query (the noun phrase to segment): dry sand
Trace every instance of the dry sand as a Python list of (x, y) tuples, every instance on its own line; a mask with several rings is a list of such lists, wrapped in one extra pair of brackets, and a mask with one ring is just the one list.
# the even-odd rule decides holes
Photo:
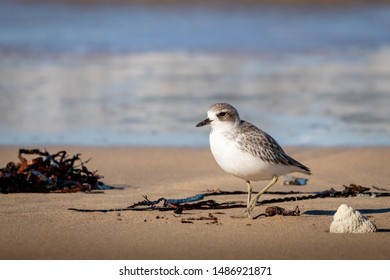
[[(7, 259), (390, 259), (390, 197), (368, 198), (359, 197), (317, 199), (273, 204), (289, 209), (297, 205), (303, 208), (303, 215), (295, 217), (277, 216), (253, 220), (245, 219), (234, 219), (229, 216), (242, 214), (244, 209), (231, 209), (221, 211), (188, 211), (181, 217), (174, 217), (172, 212), (135, 212), (85, 213), (69, 211), (69, 207), (102, 209), (124, 207), (141, 200), (143, 194), (154, 200), (160, 197), (178, 198), (191, 196), (209, 189), (236, 190), (246, 191), (246, 187), (243, 181), (223, 172), (214, 161), (208, 149), (156, 148), (108, 148), (68, 147), (68, 152), (72, 154), (80, 152), (83, 159), (94, 158), (87, 166), (91, 169), (98, 169), (100, 174), (105, 175), (105, 183), (130, 185), (124, 190), (111, 190), (101, 194), (74, 193), (70, 194), (0, 194), (0, 259)], [(307, 186), (282, 186), (282, 180), (270, 190), (293, 190), (309, 192), (324, 190), (333, 187), (342, 191), (342, 185), (357, 184), (390, 188), (390, 147), (377, 148), (286, 148), (288, 153), (312, 169), (313, 173)], [(329, 227), (336, 210), (341, 203), (346, 203), (363, 212), (378, 225), (379, 232), (368, 234), (329, 234)], [(17, 160), (17, 147), (0, 147), (0, 167), (8, 162)], [(210, 212), (219, 218), (219, 224), (211, 224), (207, 221), (195, 221), (191, 224), (181, 224), (182, 218), (207, 216)], [(217, 201), (228, 200), (245, 201), (246, 195), (214, 197)], [(255, 207), (255, 213), (262, 213), (269, 204)], [(253, 190), (260, 190), (266, 182), (256, 182)], [(54, 152), (65, 147), (48, 147), (49, 152)], [(268, 194), (263, 199), (276, 197)]]

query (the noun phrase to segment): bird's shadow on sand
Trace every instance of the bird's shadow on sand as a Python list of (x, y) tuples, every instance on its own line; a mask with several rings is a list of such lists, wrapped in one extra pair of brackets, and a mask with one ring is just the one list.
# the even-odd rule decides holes
[[(309, 215), (320, 216), (332, 216), (337, 212), (333, 210), (307, 210), (309, 211), (305, 211), (303, 214)], [(390, 208), (381, 208), (379, 209), (357, 209), (360, 213), (364, 215), (377, 214), (390, 213)], [(377, 232), (390, 232), (390, 229), (378, 229)]]

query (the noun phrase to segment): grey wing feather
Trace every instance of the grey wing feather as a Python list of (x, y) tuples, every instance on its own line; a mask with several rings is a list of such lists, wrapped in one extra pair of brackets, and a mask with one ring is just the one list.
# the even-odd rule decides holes
[(292, 158), (286, 154), (280, 145), (268, 134), (262, 130), (251, 124), (245, 121), (242, 121), (240, 127), (240, 132), (236, 139), (242, 149), (263, 160), (275, 164), (292, 165), (297, 167), (301, 169), (307, 173), (310, 173), (310, 169), (305, 166)]

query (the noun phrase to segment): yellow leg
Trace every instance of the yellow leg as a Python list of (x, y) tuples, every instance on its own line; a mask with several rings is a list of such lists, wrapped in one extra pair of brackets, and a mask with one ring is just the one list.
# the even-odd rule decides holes
[(250, 202), (247, 206), (246, 214), (250, 217), (250, 214), (255, 206), (258, 200), (262, 194), (263, 194), (278, 181), (278, 177), (276, 176), (274, 176), (270, 183), (261, 191), (256, 195), (254, 199), (250, 201)]
[(246, 181), (247, 185), (248, 195), (247, 201), (247, 205), (249, 205), (251, 201), (252, 191), (252, 187), (250, 181)]
[(249, 207), (251, 201), (252, 193), (252, 189), (253, 191), (250, 181), (246, 181), (247, 185), (247, 210), (245, 211), (245, 215), (243, 216), (231, 216), (234, 218), (244, 218), (249, 217), (249, 218), (251, 217), (249, 213), (250, 212), (248, 207)]
[(247, 201), (247, 208), (246, 213), (248, 217), (250, 217), (250, 213), (249, 208), (248, 208), (251, 202), (252, 192), (252, 187), (250, 181), (246, 181), (247, 185), (248, 194)]

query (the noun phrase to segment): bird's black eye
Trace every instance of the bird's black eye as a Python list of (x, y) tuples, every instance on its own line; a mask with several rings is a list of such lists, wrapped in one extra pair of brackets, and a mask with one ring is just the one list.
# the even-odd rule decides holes
[(225, 112), (221, 112), (216, 116), (220, 117), (224, 117), (228, 114)]

